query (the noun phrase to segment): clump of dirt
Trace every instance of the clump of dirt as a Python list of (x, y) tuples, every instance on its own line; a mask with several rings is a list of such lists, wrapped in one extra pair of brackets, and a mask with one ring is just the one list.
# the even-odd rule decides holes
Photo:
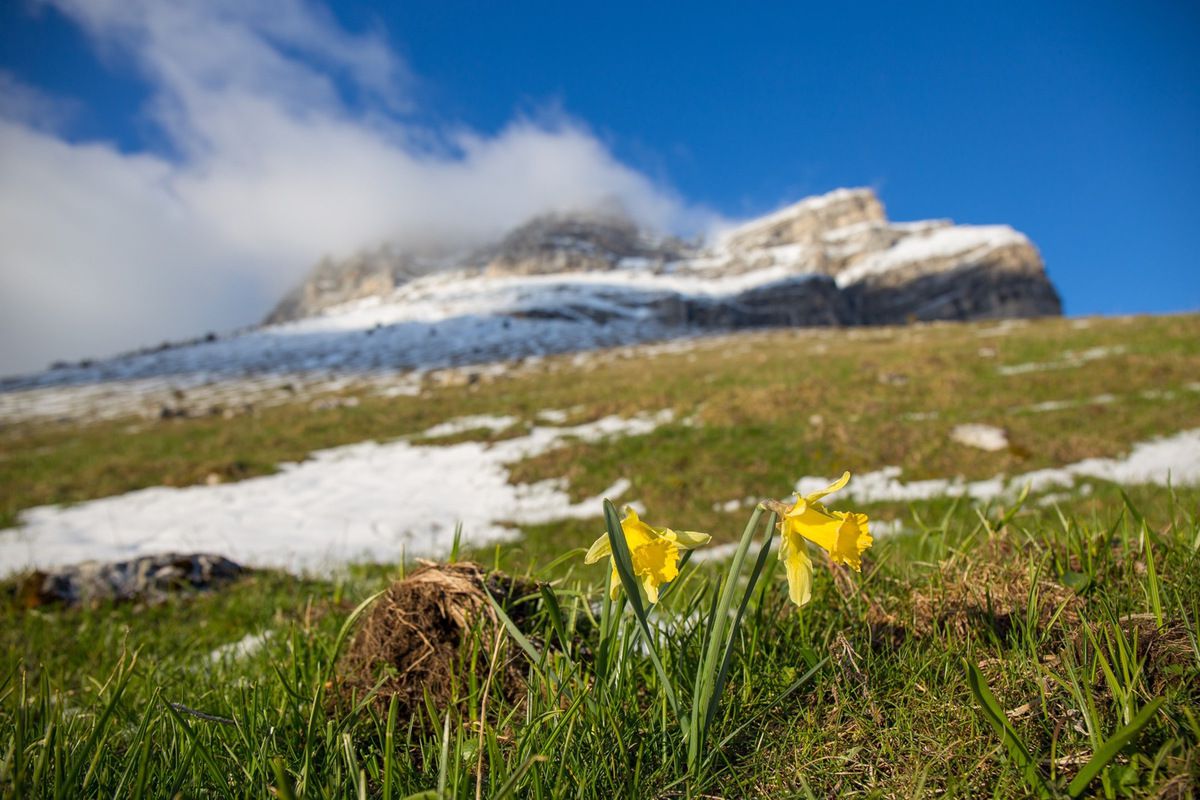
[(1061, 633), (1077, 623), (1081, 600), (1073, 591), (1043, 574), (1031, 575), (1028, 559), (1006, 539), (998, 538), (985, 544), (970, 558), (956, 556), (940, 564), (938, 572), (925, 586), (912, 591), (910, 612), (904, 616), (873, 602), (869, 607), (867, 616), (875, 646), (895, 646), (907, 638), (925, 638), (939, 632), (962, 638), (973, 631), (989, 630), (1003, 639), (1026, 617), (1032, 593), (1036, 587), (1036, 623), (1041, 631), (1054, 627)]
[(491, 594), (520, 629), (528, 630), (536, 605), (532, 602), (517, 602), (538, 590), (534, 581), (486, 570), (476, 563), (435, 564), (427, 562), (404, 579), (393, 584), (365, 614), (337, 669), (339, 694), (347, 699), (360, 698), (378, 686), (374, 704), (384, 711), (395, 696), (401, 717), (422, 716), (426, 695), (440, 708), (459, 701), (468, 693), (467, 680), (472, 671), (481, 685), (489, 679), (509, 700), (515, 700), (524, 689), (524, 671), (519, 649), (512, 646), (484, 591)]

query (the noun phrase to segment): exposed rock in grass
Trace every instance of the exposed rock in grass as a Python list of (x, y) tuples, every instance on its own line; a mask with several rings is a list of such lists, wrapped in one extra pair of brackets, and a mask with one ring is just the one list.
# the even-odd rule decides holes
[(439, 708), (462, 701), (468, 694), (471, 674), (481, 689), (488, 680), (514, 701), (525, 687), (521, 659), (486, 597), (490, 592), (518, 627), (527, 627), (536, 605), (518, 602), (536, 591), (536, 582), (498, 572), (488, 573), (478, 564), (467, 562), (452, 564), (427, 563), (394, 585), (367, 611), (337, 668), (341, 696), (360, 699), (378, 686), (374, 704), (384, 711), (394, 696), (402, 719), (424, 714), (426, 696)]
[(28, 608), (59, 603), (69, 605), (107, 601), (123, 601), (136, 600), (159, 602), (170, 592), (219, 588), (248, 573), (248, 569), (222, 556), (202, 553), (187, 554), (170, 553), (141, 557), (121, 562), (105, 562), (91, 561), (47, 571), (33, 571), (18, 582), (17, 599), (21, 606)]

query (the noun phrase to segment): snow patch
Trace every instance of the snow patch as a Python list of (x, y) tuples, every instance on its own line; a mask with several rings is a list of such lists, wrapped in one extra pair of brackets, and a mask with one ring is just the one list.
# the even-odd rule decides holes
[[(990, 479), (968, 482), (961, 479), (933, 479), (909, 482), (901, 481), (902, 468), (893, 466), (857, 475), (838, 496), (848, 502), (864, 504), (882, 502), (906, 503), (944, 496), (955, 497), (964, 496), (981, 502), (1016, 494), (1026, 484), (1036, 493), (1056, 487), (1072, 487), (1076, 479), (1083, 477), (1104, 480), (1123, 485), (1151, 484), (1165, 486), (1169, 481), (1174, 485), (1200, 485), (1200, 428), (1135, 445), (1129, 455), (1121, 459), (1091, 458), (1064, 467), (1038, 470), (1007, 478), (1002, 475)], [(803, 495), (818, 491), (829, 484), (830, 478), (807, 476), (796, 481), (796, 493)]]
[(430, 427), (418, 435), (425, 438), (439, 438), (453, 436), (474, 430), (485, 429), (494, 432), (503, 431), (517, 424), (521, 421), (519, 417), (511, 416), (473, 415), (458, 418)]
[[(1105, 393), (1077, 401), (1051, 400), (1016, 408), (1015, 411), (1029, 413), (1045, 413), (1079, 407), (1085, 405), (1105, 405), (1115, 403), (1122, 398), (1112, 394)], [(1155, 395), (1144, 392), (1140, 395), (1147, 399), (1164, 399), (1170, 397), (1171, 393), (1160, 393)]]
[(983, 424), (971, 423), (957, 425), (952, 430), (950, 435), (952, 440), (961, 444), (990, 452), (1005, 450), (1009, 447), (1007, 433), (999, 427)]
[(1123, 345), (1112, 347), (1097, 347), (1079, 352), (1067, 351), (1060, 360), (1051, 362), (1027, 363), (1012, 365), (1004, 365), (997, 367), (997, 374), (1008, 376), (1043, 371), (1080, 367), (1091, 361), (1102, 359), (1125, 353), (1126, 349)]
[[(670, 409), (629, 418), (609, 417), (572, 427), (535, 427), (525, 435), (495, 443), (465, 442), (447, 446), (424, 446), (404, 440), (384, 444), (367, 442), (315, 452), (304, 462), (281, 465), (280, 473), (230, 484), (180, 488), (156, 487), (66, 507), (42, 506), (21, 513), (19, 528), (0, 532), (0, 575), (31, 567), (45, 568), (91, 560), (124, 560), (149, 553), (202, 551), (218, 552), (243, 564), (322, 572), (352, 561), (394, 562), (405, 556), (442, 557), (450, 546), (456, 522), (463, 522), (463, 541), (470, 545), (514, 539), (517, 525), (601, 516), (601, 496), (572, 504), (564, 478), (516, 485), (510, 484), (508, 465), (574, 441), (597, 441), (607, 437), (643, 435), (674, 419)], [(628, 482), (617, 482), (605, 492), (612, 499), (628, 491)]]
[[(692, 551), (691, 561), (698, 563), (710, 563), (724, 561), (733, 557), (739, 547), (739, 542), (731, 542), (698, 548)], [(761, 541), (752, 541), (746, 558), (756, 558), (761, 548)], [(771, 550), (775, 552), (778, 548), (778, 537), (772, 537)]]
[(757, 503), (757, 499), (750, 497), (745, 497), (740, 499), (735, 498), (724, 502), (720, 502), (712, 504), (712, 510), (720, 512), (732, 513), (745, 508), (753, 508)]
[(249, 634), (238, 641), (229, 643), (218, 647), (209, 654), (209, 660), (214, 663), (240, 660), (250, 656), (259, 651), (274, 635), (270, 630), (255, 634)]
[(863, 193), (864, 189), (854, 189), (840, 188), (825, 194), (809, 197), (738, 226), (719, 232), (717, 239), (718, 246), (725, 247), (729, 241), (769, 229), (785, 221), (826, 208), (836, 203), (843, 202)]
[(869, 255), (839, 273), (835, 279), (839, 287), (845, 287), (871, 277), (913, 264), (940, 261), (953, 261), (957, 267), (964, 258), (975, 259), (1003, 247), (1029, 245), (1026, 237), (1008, 226), (964, 226), (934, 227), (902, 238), (887, 250)]

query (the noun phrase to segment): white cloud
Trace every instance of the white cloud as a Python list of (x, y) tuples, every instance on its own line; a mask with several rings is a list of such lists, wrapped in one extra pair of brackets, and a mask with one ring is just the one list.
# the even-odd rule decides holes
[(78, 104), (70, 99), (54, 97), (24, 83), (8, 71), (0, 70), (0, 120), (18, 120), (29, 126), (41, 129), (59, 129), (79, 111)]
[(106, 142), (69, 142), (44, 122), (52, 103), (7, 75), (0, 85), (0, 272), (0, 374), (41, 367), (52, 358), (92, 355), (255, 321), (317, 258), (390, 241), (413, 247), (452, 242), (466, 247), (496, 236), (537, 213), (617, 201), (645, 223), (671, 230), (696, 230), (712, 217), (618, 160), (584, 125), (560, 114), (537, 120), (518, 118), (493, 136), (464, 130), (431, 131), (410, 121), (412, 76), (380, 34), (342, 31), (327, 11), (300, 0), (255, 1), (48, 0), (87, 31), (108, 60), (135, 65), (153, 87), (150, 115), (166, 134), (175, 154), (124, 153)]

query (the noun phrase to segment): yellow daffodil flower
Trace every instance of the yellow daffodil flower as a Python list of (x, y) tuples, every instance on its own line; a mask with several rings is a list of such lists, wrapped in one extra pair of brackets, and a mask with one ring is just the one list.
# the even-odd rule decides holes
[(850, 480), (850, 472), (845, 472), (842, 477), (822, 490), (797, 498), (794, 504), (783, 513), (779, 526), (781, 537), (779, 557), (786, 565), (790, 599), (798, 606), (803, 606), (811, 599), (812, 563), (808, 556), (805, 541), (812, 541), (827, 551), (834, 564), (845, 564), (861, 572), (861, 554), (872, 544), (867, 515), (858, 513), (829, 511), (821, 502), (824, 497), (843, 488)]
[[(625, 507), (626, 516), (621, 522), (621, 527), (630, 551), (635, 576), (639, 581), (639, 590), (645, 600), (652, 604), (658, 601), (660, 586), (674, 579), (679, 573), (678, 567), (682, 550), (691, 549), (706, 544), (711, 538), (708, 534), (691, 531), (675, 531), (668, 528), (655, 528), (644, 523), (632, 508)], [(585, 564), (593, 564), (608, 555), (611, 563), (610, 594), (614, 600), (618, 597), (621, 583), (606, 532), (594, 542), (585, 556)]]

